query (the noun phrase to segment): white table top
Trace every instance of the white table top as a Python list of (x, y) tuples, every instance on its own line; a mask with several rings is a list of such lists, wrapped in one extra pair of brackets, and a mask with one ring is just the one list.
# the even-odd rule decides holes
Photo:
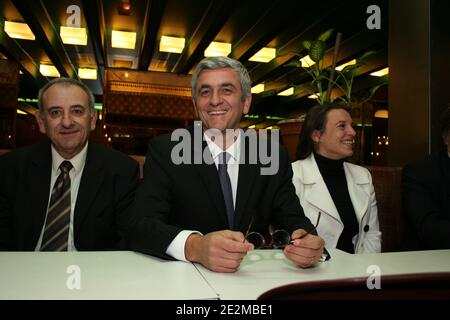
[[(193, 265), (189, 263), (177, 261), (167, 261), (141, 254), (127, 251), (119, 252), (67, 252), (63, 253), (43, 252), (0, 252), (0, 299), (217, 299), (217, 295), (205, 281)], [(72, 265), (79, 266), (81, 289), (71, 289), (67, 288), (67, 281), (72, 284), (77, 272), (72, 271), (67, 274), (67, 268)]]
[(285, 258), (281, 250), (256, 250), (247, 254), (243, 261), (239, 270), (234, 274), (216, 273), (211, 271), (198, 264), (195, 265), (208, 282), (220, 296), (220, 299), (255, 299), (267, 290), (280, 286), (292, 283), (319, 280), (325, 280), (356, 277), (369, 277), (373, 272), (367, 270), (369, 266), (374, 265), (378, 266), (382, 275), (395, 274), (434, 272), (450, 272), (450, 250), (440, 250), (426, 251), (352, 255), (336, 249), (329, 251), (332, 257), (329, 261), (318, 264), (315, 268), (303, 269), (299, 268)]
[[(381, 275), (396, 274), (434, 272), (450, 272), (450, 250), (443, 250), (351, 255), (339, 250), (330, 250), (331, 260), (308, 269), (299, 268), (285, 258), (281, 250), (254, 250), (247, 255), (237, 273), (229, 274), (212, 272), (200, 265), (177, 261), (168, 261), (145, 255), (128, 251), (114, 252), (74, 252), (62, 253), (40, 252), (0, 252), (0, 299), (163, 299), (181, 300), (186, 299), (255, 299), (267, 290), (283, 285), (299, 282), (357, 277), (367, 277), (372, 273), (366, 269), (373, 264), (379, 267)], [(68, 266), (79, 266), (81, 289), (69, 289), (67, 284), (76, 274), (67, 272)]]

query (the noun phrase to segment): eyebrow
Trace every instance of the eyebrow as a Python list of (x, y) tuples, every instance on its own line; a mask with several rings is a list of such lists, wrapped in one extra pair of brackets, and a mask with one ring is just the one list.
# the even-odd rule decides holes
[[(219, 85), (221, 88), (226, 87), (231, 87), (235, 88), (234, 84), (229, 82), (224, 82), (226, 83), (222, 83)], [(208, 84), (202, 84), (199, 88), (199, 90), (206, 88), (211, 88), (212, 86)]]
[[(80, 104), (74, 104), (69, 107), (70, 109), (77, 108), (81, 108), (86, 109), (86, 107)], [(46, 109), (49, 111), (55, 109), (62, 109), (62, 107), (57, 105), (58, 106), (51, 106)]]
[[(344, 120), (340, 120), (335, 124), (337, 125), (342, 123), (346, 124), (347, 122)], [(351, 126), (353, 123), (353, 121), (351, 121), (350, 124)]]

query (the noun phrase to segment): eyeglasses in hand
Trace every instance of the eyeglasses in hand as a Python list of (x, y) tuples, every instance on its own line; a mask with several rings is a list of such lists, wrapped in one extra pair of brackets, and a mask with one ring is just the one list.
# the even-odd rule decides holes
[[(272, 248), (276, 249), (283, 248), (287, 245), (293, 243), (293, 240), (290, 235), (286, 230), (282, 229), (275, 230), (271, 235), (271, 240), (267, 245), (265, 238), (261, 233), (257, 232), (250, 232), (253, 223), (254, 217), (252, 216), (250, 223), (245, 234), (245, 238), (248, 242), (253, 244), (255, 249), (268, 248)], [(318, 225), (320, 220), (321, 212), (319, 212), (318, 217), (316, 223), (314, 227), (307, 231), (307, 232), (298, 238), (301, 239), (305, 237), (309, 234), (315, 231)]]

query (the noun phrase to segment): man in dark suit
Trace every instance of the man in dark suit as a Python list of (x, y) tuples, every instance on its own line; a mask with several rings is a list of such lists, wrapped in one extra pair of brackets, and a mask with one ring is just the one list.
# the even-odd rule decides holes
[(441, 132), (446, 148), (440, 152), (431, 155), (424, 159), (414, 161), (405, 166), (403, 170), (403, 177), (402, 181), (403, 189), (403, 205), (407, 220), (406, 237), (405, 249), (450, 249), (450, 108), (447, 108), (444, 112), (441, 119)]
[(88, 138), (91, 131), (95, 129), (97, 114), (94, 108), (94, 98), (89, 88), (81, 82), (66, 78), (59, 78), (48, 83), (39, 92), (39, 111), (35, 115), (41, 132), (47, 134), (51, 141), (14, 150), (0, 158), (0, 250), (30, 251), (116, 250), (125, 248), (125, 234), (129, 225), (129, 208), (133, 199), (138, 177), (138, 163), (127, 156), (104, 146), (88, 143)]
[[(323, 251), (323, 240), (314, 233), (305, 234), (314, 227), (304, 215), (292, 183), (292, 172), (286, 149), (267, 141), (272, 150), (271, 158), (278, 170), (264, 175), (264, 169), (269, 169), (265, 161), (263, 165), (261, 152), (265, 143), (256, 137), (257, 151), (239, 128), (241, 116), (249, 111), (251, 100), (251, 83), (247, 70), (236, 60), (224, 57), (204, 58), (198, 65), (192, 77), (192, 92), (195, 111), (202, 122), (196, 122), (193, 129), (186, 131), (177, 130), (171, 135), (158, 136), (150, 142), (144, 170), (144, 179), (137, 192), (133, 208), (133, 226), (130, 233), (130, 244), (134, 250), (157, 256), (200, 263), (211, 270), (221, 272), (235, 272), (247, 252), (255, 247), (247, 241), (244, 234), (250, 231), (267, 232), (270, 224), (276, 229), (286, 229), (294, 240), (284, 248), (285, 255), (301, 267), (309, 267), (320, 259)], [(256, 155), (257, 161), (250, 161)]]

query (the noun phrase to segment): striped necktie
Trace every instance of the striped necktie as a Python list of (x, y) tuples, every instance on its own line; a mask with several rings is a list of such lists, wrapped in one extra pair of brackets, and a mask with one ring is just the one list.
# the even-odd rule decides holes
[(228, 221), (230, 230), (233, 230), (234, 226), (234, 203), (232, 194), (232, 190), (231, 181), (229, 175), (227, 171), (227, 165), (228, 161), (231, 156), (228, 152), (224, 152), (220, 154), (218, 168), (219, 178), (224, 198)]
[(68, 245), (68, 240), (71, 206), (71, 182), (69, 172), (73, 166), (69, 161), (63, 161), (60, 166), (61, 172), (57, 179), (53, 188), (50, 200), (41, 248), (40, 251), (67, 251)]

